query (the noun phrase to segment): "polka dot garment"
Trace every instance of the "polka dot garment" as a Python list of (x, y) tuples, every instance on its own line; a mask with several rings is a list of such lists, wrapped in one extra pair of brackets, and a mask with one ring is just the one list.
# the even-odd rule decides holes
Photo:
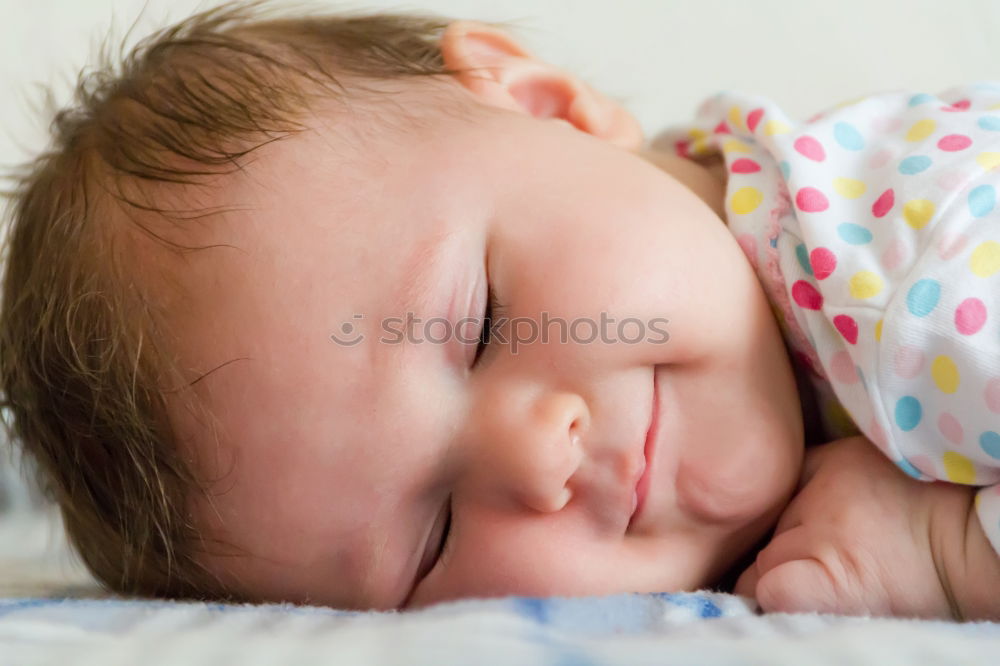
[(668, 128), (652, 144), (695, 160), (719, 153), (729, 170), (725, 205), (727, 224), (758, 274), (798, 365), (808, 372), (820, 400), (824, 432), (831, 439), (861, 431), (905, 472), (915, 478), (981, 486), (975, 507), (993, 546), (1000, 552), (1000, 172), (1000, 82), (982, 82), (953, 88), (937, 95), (896, 91), (848, 101), (798, 124), (767, 98), (726, 91), (704, 101), (692, 126)]

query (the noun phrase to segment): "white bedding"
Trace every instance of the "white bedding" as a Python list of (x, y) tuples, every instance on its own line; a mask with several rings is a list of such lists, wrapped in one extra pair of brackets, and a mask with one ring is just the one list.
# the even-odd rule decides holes
[[(840, 665), (845, 664), (995, 664), (1000, 654), (1000, 625), (860, 619), (810, 615), (752, 615), (736, 597), (625, 595), (612, 597), (538, 601), (521, 599), (475, 600), (443, 604), (412, 613), (346, 613), (327, 609), (275, 606), (240, 606), (130, 601), (38, 600), (0, 601), (0, 660), (5, 664), (182, 664), (186, 666), (325, 663), (338, 664), (527, 664), (546, 663), (571, 665), (704, 664)], [(690, 602), (710, 598), (722, 611), (722, 617), (701, 618)]]
[(325, 663), (338, 664), (551, 664), (596, 666), (626, 664), (760, 664), (787, 665), (1000, 664), (1000, 625), (835, 617), (810, 614), (759, 616), (746, 599), (722, 594), (624, 595), (570, 599), (514, 598), (452, 602), (409, 613), (363, 613), (279, 605), (231, 605), (118, 599), (100, 591), (70, 554), (53, 511), (16, 511), (0, 515), (0, 650), (0, 664), (61, 664), (135, 665), (182, 664), (186, 666)]

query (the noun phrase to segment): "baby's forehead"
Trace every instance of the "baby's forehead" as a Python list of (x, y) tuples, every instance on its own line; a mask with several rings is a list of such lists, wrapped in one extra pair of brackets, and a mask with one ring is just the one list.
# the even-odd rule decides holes
[[(234, 369), (226, 364), (241, 356), (270, 354), (273, 364), (295, 336), (294, 329), (319, 309), (329, 313), (323, 342), (336, 325), (353, 313), (396, 304), (377, 289), (351, 291), (351, 285), (372, 283), (388, 273), (386, 266), (399, 264), (433, 231), (420, 225), (458, 217), (440, 206), (457, 206), (447, 178), (430, 178), (431, 170), (413, 168), (427, 160), (433, 162), (443, 148), (432, 136), (449, 132), (459, 112), (431, 112), (420, 132), (384, 120), (374, 124), (366, 115), (335, 106), (327, 113), (315, 112), (303, 131), (264, 145), (246, 156), (239, 169), (200, 186), (172, 189), (170, 203), (181, 209), (203, 210), (209, 213), (157, 226), (169, 240), (193, 249), (171, 252), (152, 242), (144, 265), (155, 268), (156, 289), (170, 297), (164, 300), (180, 356), (193, 383), (212, 371), (214, 377)], [(415, 99), (431, 105), (456, 92), (410, 87), (402, 97), (379, 103), (393, 107)], [(368, 127), (375, 138), (355, 135), (350, 127)], [(216, 383), (207, 377), (194, 385), (202, 391)], [(380, 134), (375, 125), (394, 127), (392, 134)], [(439, 196), (426, 194), (430, 187), (444, 187)], [(266, 339), (259, 331), (268, 324)]]

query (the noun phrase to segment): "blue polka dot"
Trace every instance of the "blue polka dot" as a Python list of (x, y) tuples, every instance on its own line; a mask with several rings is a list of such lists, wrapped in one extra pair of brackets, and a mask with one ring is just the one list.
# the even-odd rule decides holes
[(542, 599), (531, 597), (514, 597), (513, 604), (518, 614), (529, 618), (541, 623), (547, 623), (549, 607)]
[(968, 204), (971, 214), (975, 217), (983, 217), (992, 211), (996, 203), (996, 194), (995, 189), (992, 185), (984, 184), (973, 189), (968, 196)]
[(895, 408), (895, 418), (897, 426), (904, 431), (909, 431), (914, 429), (920, 422), (922, 415), (922, 408), (920, 402), (914, 396), (904, 396), (897, 401)]
[(915, 283), (909, 290), (907, 294), (907, 307), (910, 313), (918, 317), (924, 317), (931, 313), (937, 305), (940, 298), (941, 286), (937, 280), (929, 279), (922, 279)]
[(924, 93), (913, 95), (908, 102), (908, 106), (912, 107), (933, 100), (934, 98), (932, 95)]
[(871, 242), (873, 237), (871, 231), (860, 225), (849, 223), (843, 223), (837, 226), (837, 232), (841, 239), (850, 244), (855, 245), (862, 245)]
[(980, 434), (979, 441), (981, 447), (987, 454), (996, 459), (1000, 459), (1000, 434), (994, 431), (986, 431)]
[(923, 478), (923, 474), (907, 460), (904, 458), (895, 461), (895, 464), (909, 476), (919, 480)]
[(983, 116), (978, 121), (978, 126), (984, 130), (993, 131), (1000, 131), (1000, 117), (994, 116)]
[(901, 161), (898, 167), (899, 172), (904, 175), (912, 175), (920, 173), (931, 166), (932, 161), (929, 157), (922, 155), (915, 155), (906, 158)]
[(677, 606), (690, 609), (696, 611), (700, 617), (705, 618), (718, 617), (722, 616), (723, 612), (715, 603), (704, 597), (699, 593), (673, 593), (656, 592), (648, 594), (652, 597), (666, 601), (671, 604)]
[(779, 164), (779, 168), (782, 174), (783, 178), (787, 180), (790, 174), (790, 166), (788, 162), (783, 160)]
[(855, 365), (855, 370), (860, 382), (864, 385), (865, 383), (865, 377), (860, 366)]
[(853, 125), (845, 122), (838, 122), (834, 128), (834, 139), (845, 149), (857, 151), (863, 149), (865, 144), (863, 137)]
[(813, 270), (808, 256), (807, 247), (801, 243), (796, 246), (796, 256), (799, 263), (803, 270), (809, 275), (813, 275)]

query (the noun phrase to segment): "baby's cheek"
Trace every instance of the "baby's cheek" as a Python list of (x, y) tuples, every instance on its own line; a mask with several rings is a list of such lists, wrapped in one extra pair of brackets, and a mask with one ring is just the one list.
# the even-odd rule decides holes
[(683, 508), (704, 522), (739, 525), (751, 522), (775, 508), (784, 494), (784, 485), (777, 480), (757, 475), (751, 471), (756, 468), (752, 465), (733, 464), (732, 459), (719, 453), (719, 449), (713, 449), (715, 453), (702, 457), (695, 461), (682, 463), (677, 476), (677, 493)]

